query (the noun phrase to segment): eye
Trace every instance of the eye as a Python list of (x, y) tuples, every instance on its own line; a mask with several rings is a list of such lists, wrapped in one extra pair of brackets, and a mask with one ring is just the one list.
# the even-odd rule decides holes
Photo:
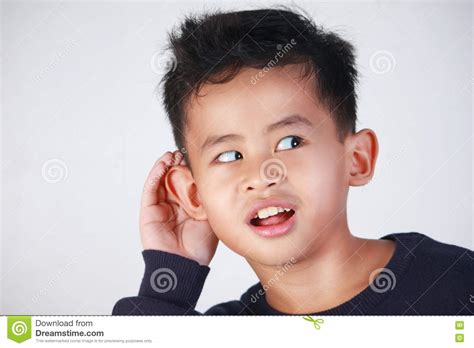
[(299, 145), (303, 143), (303, 139), (301, 137), (295, 136), (289, 136), (284, 138), (278, 143), (277, 148), (277, 150), (287, 150), (296, 147), (301, 146)]
[(226, 151), (219, 155), (216, 159), (217, 162), (232, 162), (236, 159), (240, 159), (243, 158), (240, 152), (234, 151)]

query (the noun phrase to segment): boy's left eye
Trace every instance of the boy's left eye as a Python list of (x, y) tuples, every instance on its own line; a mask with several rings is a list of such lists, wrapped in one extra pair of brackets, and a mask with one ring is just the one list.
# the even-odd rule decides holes
[(299, 146), (303, 141), (303, 139), (297, 136), (289, 136), (284, 138), (278, 143), (277, 148), (277, 150), (284, 150), (291, 149), (291, 148)]

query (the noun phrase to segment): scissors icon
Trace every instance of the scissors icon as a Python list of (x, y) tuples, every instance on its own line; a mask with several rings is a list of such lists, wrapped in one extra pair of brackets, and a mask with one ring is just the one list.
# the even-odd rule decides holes
[(314, 319), (310, 316), (306, 316), (302, 319), (312, 322), (315, 328), (315, 329), (319, 330), (321, 328), (320, 324), (324, 323), (324, 320), (322, 319)]

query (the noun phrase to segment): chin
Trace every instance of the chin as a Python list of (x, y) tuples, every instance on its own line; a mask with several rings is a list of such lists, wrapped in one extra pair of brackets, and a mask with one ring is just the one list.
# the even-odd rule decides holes
[(242, 255), (250, 262), (259, 264), (271, 267), (287, 267), (297, 263), (300, 257), (300, 251), (293, 247), (288, 247), (288, 245), (280, 246), (277, 248), (268, 248), (268, 245), (261, 245), (259, 246), (255, 246), (252, 248), (252, 252), (247, 255)]

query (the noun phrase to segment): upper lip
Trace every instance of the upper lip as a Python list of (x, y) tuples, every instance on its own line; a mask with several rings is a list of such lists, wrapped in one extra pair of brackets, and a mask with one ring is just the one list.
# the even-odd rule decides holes
[(288, 208), (291, 209), (296, 210), (295, 203), (294, 201), (288, 199), (278, 198), (268, 198), (264, 200), (259, 200), (254, 203), (248, 212), (246, 219), (246, 223), (250, 224), (250, 222), (255, 216), (259, 210), (265, 208), (273, 206), (276, 207)]

